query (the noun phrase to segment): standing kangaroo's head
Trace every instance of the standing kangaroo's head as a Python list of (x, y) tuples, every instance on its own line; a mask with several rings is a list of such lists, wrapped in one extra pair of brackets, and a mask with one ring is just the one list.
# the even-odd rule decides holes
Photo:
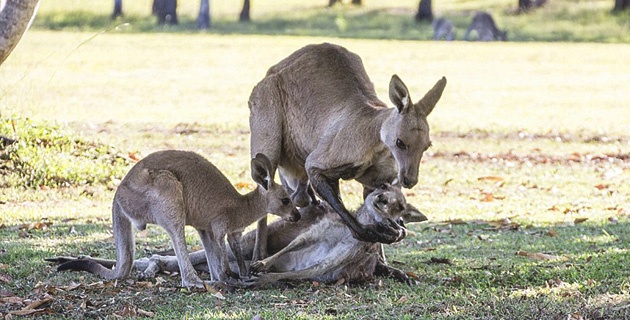
[(398, 168), (398, 181), (404, 188), (410, 188), (416, 185), (418, 181), (418, 169), (423, 154), (431, 145), (427, 118), (439, 100), (446, 85), (446, 78), (440, 79), (425, 95), (421, 100), (414, 104), (411, 99), (407, 87), (398, 76), (393, 75), (390, 82), (389, 93), (390, 98), (396, 107), (381, 128), (380, 137), (383, 142), (389, 149), (395, 158)]
[(253, 180), (259, 185), (259, 187), (264, 189), (263, 193), (267, 203), (267, 212), (281, 217), (292, 222), (298, 221), (301, 217), (299, 212), (286, 191), (281, 185), (275, 183), (273, 178), (274, 174), (270, 160), (263, 154), (259, 153), (251, 160), (251, 171)]

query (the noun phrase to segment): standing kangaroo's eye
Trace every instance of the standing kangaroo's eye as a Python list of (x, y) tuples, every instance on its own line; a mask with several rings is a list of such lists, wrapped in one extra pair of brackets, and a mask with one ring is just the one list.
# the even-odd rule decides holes
[(406, 144), (401, 140), (399, 139), (397, 139), (396, 144), (397, 147), (402, 150), (406, 150), (407, 148)]
[(282, 204), (285, 205), (289, 205), (290, 203), (290, 199), (288, 198), (285, 198), (281, 199)]

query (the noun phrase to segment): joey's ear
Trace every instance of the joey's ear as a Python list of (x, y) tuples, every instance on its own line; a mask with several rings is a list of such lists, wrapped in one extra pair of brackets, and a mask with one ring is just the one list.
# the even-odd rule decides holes
[(425, 95), (416, 105), (420, 110), (423, 115), (428, 116), (432, 111), (441, 97), (444, 90), (447, 82), (445, 77), (442, 77), (434, 86), (432, 89), (428, 91)]
[(407, 108), (412, 105), (411, 99), (407, 87), (397, 75), (393, 75), (390, 81), (389, 90), (389, 97), (392, 102), (396, 107), (399, 113), (407, 112), (405, 111), (409, 109)]
[(425, 215), (412, 205), (410, 204), (406, 204), (406, 207), (403, 213), (402, 217), (403, 221), (407, 223), (420, 222), (427, 221), (428, 219)]
[(259, 153), (251, 161), (251, 172), (253, 180), (267, 191), (271, 186), (272, 181), (271, 172), (271, 163), (269, 159), (263, 154)]

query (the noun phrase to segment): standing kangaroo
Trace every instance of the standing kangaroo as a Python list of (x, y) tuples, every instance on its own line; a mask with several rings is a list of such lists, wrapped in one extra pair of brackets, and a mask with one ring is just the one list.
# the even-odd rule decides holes
[[(269, 225), (267, 243), (269, 254), (276, 254), (295, 241), (304, 241), (297, 238), (308, 238), (309, 245), (303, 248), (291, 250), (291, 255), (299, 255), (294, 259), (277, 259), (266, 269), (277, 270), (296, 269), (296, 262), (311, 269), (307, 271), (301, 268), (301, 272), (308, 272), (308, 278), (328, 279), (327, 281), (336, 281), (340, 276), (349, 281), (367, 280), (373, 275), (389, 276), (403, 282), (408, 282), (408, 278), (404, 272), (393, 267), (381, 268), (378, 264), (374, 265), (375, 259), (380, 259), (377, 252), (382, 245), (358, 241), (353, 238), (349, 230), (340, 220), (339, 216), (324, 202), (319, 204), (300, 208), (301, 219), (295, 223), (278, 219)], [(357, 211), (357, 219), (372, 221), (399, 217), (400, 224), (427, 221), (426, 216), (406, 202), (400, 190), (395, 187), (387, 186), (375, 190)], [(134, 267), (146, 277), (152, 277), (159, 272), (174, 272), (179, 271), (177, 257), (156, 254), (148, 258), (142, 258), (134, 261)], [(252, 259), (255, 243), (255, 230), (244, 235), (240, 240), (244, 259)], [(204, 251), (200, 250), (190, 254), (191, 262), (197, 271), (209, 271)], [(67, 269), (63, 266), (86, 257), (58, 257), (45, 260), (62, 264), (60, 269)], [(111, 268), (116, 261), (89, 258), (98, 263)], [(331, 272), (331, 270), (342, 270), (347, 269), (343, 272)], [(236, 259), (233, 253), (230, 258), (231, 262)], [(323, 247), (327, 250), (315, 250)], [(322, 266), (313, 268), (316, 264)], [(236, 270), (237, 266), (231, 266)]]
[[(380, 243), (370, 243), (357, 240), (339, 218), (335, 215), (325, 217), (304, 231), (279, 252), (263, 260), (255, 262), (251, 265), (251, 272), (270, 272), (261, 274), (255, 282), (256, 285), (263, 285), (270, 282), (287, 279), (305, 279), (326, 282), (333, 282), (343, 278), (348, 281), (363, 281), (371, 279), (378, 270), (382, 247)], [(407, 203), (400, 189), (396, 187), (385, 185), (370, 193), (356, 213), (357, 219), (362, 223), (372, 223), (388, 219), (395, 220), (427, 221), (425, 216)]]
[[(391, 243), (400, 240), (404, 236), (400, 227), (388, 220), (382, 220), (370, 225), (363, 225), (345, 208), (340, 196), (339, 179), (355, 179), (364, 186), (364, 196), (385, 183), (391, 183), (397, 180), (403, 187), (410, 188), (417, 184), (419, 164), (423, 154), (431, 144), (427, 118), (440, 98), (446, 84), (446, 79), (442, 77), (421, 100), (414, 104), (406, 86), (396, 75), (392, 76), (389, 88), (389, 96), (396, 108), (388, 108), (377, 96), (359, 56), (340, 46), (325, 43), (318, 45), (310, 45), (298, 50), (268, 70), (267, 74), (254, 88), (249, 99), (252, 154), (263, 153), (269, 157), (273, 168), (278, 167), (286, 187), (293, 192), (291, 196), (297, 206), (308, 206), (310, 184), (321, 198), (330, 204), (357, 239), (370, 242)], [(266, 220), (259, 221), (259, 231), (264, 236)], [(266, 256), (261, 245), (260, 258)]]
[(62, 265), (58, 270), (84, 270), (108, 279), (127, 278), (133, 265), (135, 248), (132, 224), (142, 231), (150, 223), (159, 225), (168, 233), (172, 241), (184, 287), (203, 287), (203, 282), (198, 276), (189, 258), (185, 240), (184, 227), (188, 224), (197, 230), (202, 242), (212, 281), (225, 281), (227, 276), (238, 277), (230, 270), (224, 239), (227, 235), (228, 243), (237, 260), (240, 274), (247, 274), (240, 246), (240, 240), (243, 229), (271, 212), (295, 221), (299, 220), (299, 214), (283, 187), (274, 183), (271, 164), (266, 156), (258, 153), (251, 161), (252, 177), (259, 185), (255, 190), (245, 195), (238, 193), (227, 178), (213, 165), (200, 155), (184, 151), (169, 150), (153, 153), (138, 162), (123, 179), (114, 196), (112, 217), (114, 237), (117, 250), (116, 268), (112, 270), (88, 259)]
[(479, 40), (482, 41), (496, 41), (494, 40), (507, 41), (507, 31), (503, 31), (499, 29), (496, 25), (494, 20), (490, 14), (482, 11), (475, 14), (472, 21), (465, 34), (464, 39), (466, 41), (470, 40), (470, 34), (474, 31), (476, 31)]

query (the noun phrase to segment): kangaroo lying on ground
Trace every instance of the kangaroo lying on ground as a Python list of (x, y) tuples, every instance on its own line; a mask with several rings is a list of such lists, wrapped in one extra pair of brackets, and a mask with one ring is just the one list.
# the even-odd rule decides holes
[(477, 12), (474, 17), (464, 36), (464, 40), (470, 40), (470, 34), (475, 30), (480, 41), (496, 41), (494, 40), (507, 41), (507, 32), (498, 29), (492, 17), (489, 13), (485, 12)]
[(112, 220), (117, 253), (116, 268), (112, 270), (104, 267), (96, 261), (85, 259), (62, 265), (57, 270), (84, 270), (108, 279), (116, 279), (128, 276), (133, 265), (135, 248), (132, 225), (143, 231), (148, 223), (158, 224), (168, 233), (172, 241), (184, 287), (203, 287), (203, 283), (195, 271), (189, 258), (185, 240), (184, 227), (188, 224), (198, 230), (205, 252), (205, 256), (212, 281), (225, 281), (228, 276), (239, 278), (230, 270), (224, 239), (227, 235), (229, 245), (236, 258), (241, 276), (247, 273), (240, 247), (240, 237), (244, 228), (271, 212), (295, 221), (299, 220), (299, 214), (283, 187), (274, 183), (271, 165), (266, 156), (259, 154), (251, 161), (252, 178), (260, 185), (255, 190), (245, 195), (238, 193), (227, 178), (213, 165), (204, 158), (192, 152), (170, 150), (150, 154), (135, 165), (121, 182), (114, 196)]
[(432, 26), (434, 31), (433, 40), (441, 40), (443, 39), (447, 41), (453, 41), (455, 38), (454, 28), (451, 20), (443, 18), (439, 18), (432, 22)]
[[(306, 253), (301, 259), (301, 264), (310, 265), (318, 263), (329, 265), (329, 269), (347, 269), (341, 276), (350, 281), (359, 281), (368, 279), (372, 275), (389, 276), (406, 283), (409, 279), (403, 271), (390, 267), (373, 266), (375, 259), (381, 258), (372, 246), (378, 246), (377, 251), (381, 250), (382, 245), (361, 242), (354, 239), (348, 229), (344, 226), (339, 217), (325, 202), (318, 204), (300, 208), (301, 219), (296, 223), (278, 219), (269, 225), (267, 243), (269, 254), (275, 254), (300, 237), (307, 237), (312, 242), (310, 248), (332, 246), (331, 252), (309, 251), (304, 248), (300, 251)], [(400, 217), (402, 221), (408, 223), (426, 221), (426, 216), (406, 202), (399, 188), (389, 186), (374, 191), (372, 196), (358, 209), (357, 214), (360, 221), (369, 220), (374, 221), (373, 214), (379, 219)], [(176, 257), (155, 254), (149, 258), (137, 259), (133, 266), (146, 277), (152, 277), (159, 272), (174, 272), (179, 271)], [(249, 259), (253, 256), (256, 230), (244, 234), (240, 241), (244, 259)], [(190, 260), (197, 271), (209, 271), (203, 249), (190, 254)], [(274, 269), (285, 270), (294, 267), (295, 261), (289, 261), (285, 264), (279, 259), (274, 262)], [(45, 260), (52, 262), (62, 263), (80, 261), (85, 258), (58, 257)], [(327, 278), (331, 281), (337, 281), (327, 269), (321, 268), (321, 274), (311, 276), (320, 279)], [(109, 268), (115, 264), (114, 260), (88, 258)], [(235, 271), (238, 267), (233, 263), (232, 267)], [(346, 245), (349, 240), (354, 246)], [(232, 253), (230, 260), (236, 260)], [(315, 233), (319, 228), (321, 232)]]
[[(354, 238), (351, 232), (338, 217), (330, 216), (322, 219), (296, 238), (279, 252), (263, 260), (252, 263), (250, 272), (270, 272), (261, 274), (254, 283), (261, 285), (279, 280), (298, 279), (305, 279), (326, 282), (333, 282), (342, 278), (348, 281), (364, 281), (372, 278), (376, 271), (381, 254), (382, 245), (378, 243), (363, 242)], [(360, 207), (356, 214), (358, 221), (365, 224), (374, 223), (388, 219), (396, 220), (407, 217), (415, 217), (415, 221), (423, 221), (427, 218), (408, 204), (399, 188), (386, 185), (369, 194), (365, 201), (364, 205)]]
[[(414, 104), (404, 83), (395, 75), (391, 78), (389, 95), (396, 108), (388, 108), (377, 96), (359, 56), (340, 46), (325, 43), (318, 45), (310, 45), (298, 50), (269, 69), (266, 75), (254, 88), (249, 98), (252, 154), (263, 153), (269, 157), (273, 168), (278, 168), (285, 185), (292, 193), (291, 197), (296, 205), (305, 206), (314, 201), (312, 192), (308, 194), (312, 186), (320, 197), (332, 206), (357, 239), (370, 242), (390, 243), (401, 240), (403, 236), (401, 228), (387, 220), (382, 220), (370, 225), (363, 225), (344, 207), (340, 196), (339, 179), (354, 179), (364, 185), (364, 196), (385, 183), (391, 183), (397, 180), (403, 187), (410, 188), (417, 184), (419, 163), (424, 152), (431, 145), (427, 118), (440, 98), (446, 84), (446, 79), (442, 77), (421, 100)], [(264, 236), (266, 220), (259, 221), (259, 230)], [(260, 245), (259, 257), (265, 258), (264, 248)]]

